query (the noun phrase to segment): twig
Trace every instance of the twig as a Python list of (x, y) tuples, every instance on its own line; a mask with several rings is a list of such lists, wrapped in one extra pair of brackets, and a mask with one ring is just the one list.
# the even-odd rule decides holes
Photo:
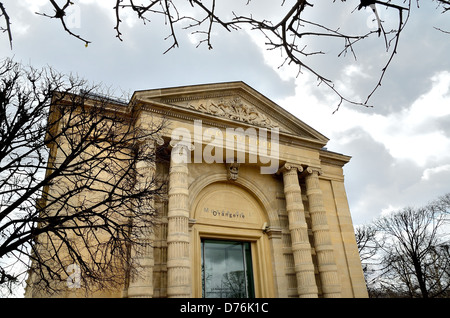
[[(385, 75), (387, 69), (392, 61), (394, 56), (397, 52), (397, 49), (399, 41), (400, 33), (401, 33), (409, 18), (410, 11), (406, 8), (378, 1), (375, 2), (391, 7), (392, 7), (398, 10), (399, 14), (399, 22), (398, 29), (394, 38), (395, 40), (394, 46), (391, 54), (387, 62), (383, 68), (378, 82), (371, 92), (369, 94), (366, 99), (365, 103), (367, 103), (372, 96), (375, 92), (381, 85), (381, 83)], [(406, 10), (408, 13), (404, 23), (403, 21), (403, 10)]]
[(2, 2), (0, 2), (0, 10), (2, 14), (4, 17), (6, 25), (6, 30), (1, 29), (5, 32), (6, 31), (8, 34), (8, 36), (10, 44), (11, 50), (12, 48), (12, 39), (11, 24), (10, 19)]
[(54, 0), (49, 0), (50, 2), (53, 6), (55, 10), (55, 14), (53, 16), (45, 14), (46, 13), (40, 13), (36, 12), (37, 15), (39, 15), (53, 19), (54, 18), (59, 19), (65, 31), (71, 35), (72, 36), (84, 42), (86, 47), (87, 47), (90, 42), (91, 44), (91, 42), (76, 34), (71, 31), (66, 25), (64, 18), (66, 16), (66, 12), (65, 11), (69, 5), (74, 4), (69, 0), (67, 0), (64, 6), (61, 9), (58, 5)]

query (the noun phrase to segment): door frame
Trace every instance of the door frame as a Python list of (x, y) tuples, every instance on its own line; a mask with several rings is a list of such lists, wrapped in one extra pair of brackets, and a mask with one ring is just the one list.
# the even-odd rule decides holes
[(196, 224), (192, 226), (191, 237), (191, 264), (194, 264), (191, 268), (192, 276), (192, 296), (195, 298), (202, 298), (201, 247), (201, 243), (202, 239), (212, 239), (238, 241), (251, 243), (251, 250), (255, 296), (255, 298), (268, 298), (275, 297), (273, 276), (272, 273), (271, 250), (267, 235), (261, 230), (223, 227), (201, 224)]

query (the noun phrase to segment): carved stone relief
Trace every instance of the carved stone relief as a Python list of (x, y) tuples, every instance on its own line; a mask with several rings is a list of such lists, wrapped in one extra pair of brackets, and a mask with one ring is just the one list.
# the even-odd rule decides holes
[(239, 169), (240, 164), (236, 162), (232, 162), (234, 163), (226, 163), (228, 178), (228, 180), (236, 181), (238, 177)]
[(211, 114), (216, 116), (244, 122), (255, 125), (267, 128), (276, 128), (280, 126), (264, 114), (258, 111), (254, 106), (244, 103), (240, 97), (230, 98), (231, 99), (221, 98), (217, 101), (211, 100), (198, 101), (187, 104), (189, 108), (205, 113)]

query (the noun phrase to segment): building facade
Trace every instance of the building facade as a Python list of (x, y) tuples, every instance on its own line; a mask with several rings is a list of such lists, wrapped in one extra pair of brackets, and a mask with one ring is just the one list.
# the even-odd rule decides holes
[(157, 224), (150, 238), (152, 247), (143, 255), (142, 275), (126, 284), (123, 289), (104, 293), (109, 297), (280, 297), (368, 297), (344, 185), (343, 167), (351, 157), (326, 150), (327, 138), (243, 82), (222, 83), (140, 91), (134, 93), (131, 101), (141, 109), (137, 123), (143, 128), (156, 117), (165, 118), (168, 128), (161, 137), (170, 160), (143, 169), (168, 177), (167, 195), (155, 203), (159, 215)]

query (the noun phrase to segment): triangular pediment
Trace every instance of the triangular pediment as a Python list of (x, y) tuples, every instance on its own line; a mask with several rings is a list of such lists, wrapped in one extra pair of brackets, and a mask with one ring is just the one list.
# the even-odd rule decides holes
[(227, 82), (229, 83), (209, 84), (139, 91), (135, 92), (132, 99), (138, 101), (142, 104), (155, 105), (159, 107), (165, 107), (170, 111), (186, 112), (207, 118), (213, 118), (218, 121), (231, 121), (237, 123), (270, 129), (273, 128), (278, 128), (281, 133), (312, 141), (318, 144), (324, 145), (328, 142), (328, 138), (318, 132), (254, 89), (242, 82)]

